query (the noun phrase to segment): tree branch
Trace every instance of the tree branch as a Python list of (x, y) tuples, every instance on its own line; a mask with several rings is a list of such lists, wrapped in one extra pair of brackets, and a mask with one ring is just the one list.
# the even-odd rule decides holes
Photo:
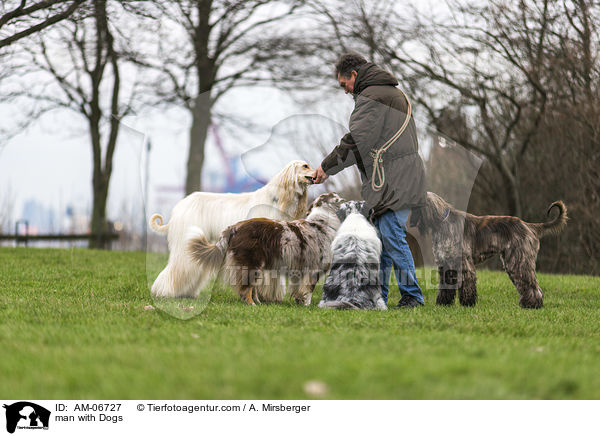
[[(56, 23), (69, 17), (80, 5), (85, 0), (74, 0), (70, 7), (64, 11), (50, 17), (42, 22), (35, 25), (27, 29), (10, 36), (1, 40), (0, 41), (0, 48), (7, 46), (18, 40), (40, 31)], [(58, 3), (60, 0), (50, 0), (45, 2), (41, 2), (36, 6), (40, 6), (42, 3), (53, 4)], [(31, 7), (27, 9), (33, 9), (35, 6)], [(26, 3), (22, 0), (22, 4)]]

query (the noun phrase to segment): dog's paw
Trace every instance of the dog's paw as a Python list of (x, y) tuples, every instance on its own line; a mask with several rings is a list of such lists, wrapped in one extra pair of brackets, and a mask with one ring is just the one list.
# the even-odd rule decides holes
[(309, 306), (311, 302), (311, 295), (309, 295), (305, 297), (295, 298), (295, 300), (296, 304), (305, 306)]
[(543, 307), (543, 300), (541, 299), (521, 299), (520, 301), (520, 305), (522, 308), (529, 309), (539, 309)]

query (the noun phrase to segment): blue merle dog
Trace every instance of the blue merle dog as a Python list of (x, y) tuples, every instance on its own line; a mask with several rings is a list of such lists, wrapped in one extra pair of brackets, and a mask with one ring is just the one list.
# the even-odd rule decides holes
[(353, 309), (371, 309), (386, 310), (387, 307), (381, 295), (379, 276), (379, 266), (381, 251), (381, 242), (374, 227), (368, 219), (370, 208), (364, 201), (350, 201), (342, 204), (336, 213), (342, 222), (331, 245), (332, 253), (332, 262), (330, 272), (324, 284), (322, 299), (318, 306), (322, 308)]

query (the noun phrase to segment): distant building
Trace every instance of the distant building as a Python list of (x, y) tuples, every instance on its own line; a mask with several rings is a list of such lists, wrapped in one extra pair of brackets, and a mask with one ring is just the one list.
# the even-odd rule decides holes
[[(53, 233), (59, 230), (59, 224), (56, 216), (56, 212), (51, 208), (46, 206), (35, 199), (29, 199), (24, 204), (20, 220), (28, 222), (28, 233), (30, 234)], [(25, 229), (24, 226), (19, 226), (19, 232), (24, 233)]]

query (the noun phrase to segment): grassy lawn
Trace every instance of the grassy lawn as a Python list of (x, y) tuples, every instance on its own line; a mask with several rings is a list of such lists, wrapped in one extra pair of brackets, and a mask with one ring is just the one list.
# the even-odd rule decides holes
[[(282, 305), (244, 306), (232, 292), (216, 292), (204, 312), (184, 322), (157, 310), (143, 310), (152, 302), (146, 281), (146, 254), (76, 250), (61, 250), (0, 248), (0, 397), (31, 399), (165, 399), (312, 398), (303, 389), (306, 382), (314, 379), (326, 384), (326, 394), (320, 398), (348, 399), (600, 399), (600, 277), (540, 275), (539, 282), (545, 293), (545, 307), (540, 310), (520, 310), (517, 294), (505, 273), (483, 271), (479, 273), (479, 303), (475, 308), (435, 307), (435, 290), (425, 290), (426, 307), (410, 311), (390, 310), (386, 312), (324, 311), (317, 307), (321, 289), (316, 290), (311, 308), (298, 307), (288, 302)], [(391, 304), (399, 299), (398, 289), (392, 289)]]

